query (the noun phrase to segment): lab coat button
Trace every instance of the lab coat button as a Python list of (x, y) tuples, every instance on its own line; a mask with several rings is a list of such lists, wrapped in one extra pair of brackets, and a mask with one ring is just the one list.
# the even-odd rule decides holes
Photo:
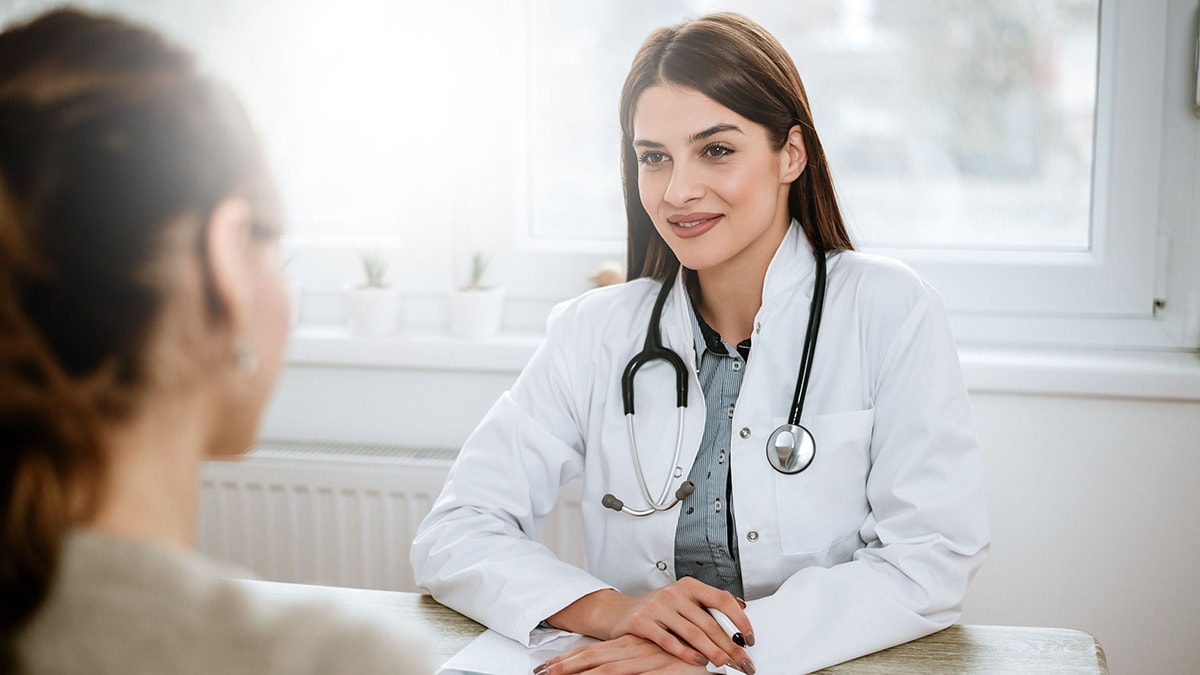
[(748, 541), (752, 542), (756, 542), (759, 538), (759, 534), (755, 531), (751, 531), (747, 533), (747, 537)]
[(744, 427), (740, 430), (739, 434), (742, 439), (750, 438), (751, 432), (750, 427)]
[(666, 563), (662, 561), (658, 561), (656, 564), (657, 569), (661, 571), (666, 571), (667, 567)]

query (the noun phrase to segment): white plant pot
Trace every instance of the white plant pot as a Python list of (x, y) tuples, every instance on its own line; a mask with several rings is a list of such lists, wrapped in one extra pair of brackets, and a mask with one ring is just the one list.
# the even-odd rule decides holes
[(396, 288), (360, 287), (351, 289), (346, 294), (347, 310), (351, 333), (357, 336), (372, 337), (385, 336), (394, 333), (397, 328), (400, 308), (400, 292)]
[(450, 333), (455, 336), (470, 339), (479, 339), (497, 335), (501, 330), (505, 292), (502, 286), (476, 289), (459, 289), (451, 291), (448, 296), (448, 322)]

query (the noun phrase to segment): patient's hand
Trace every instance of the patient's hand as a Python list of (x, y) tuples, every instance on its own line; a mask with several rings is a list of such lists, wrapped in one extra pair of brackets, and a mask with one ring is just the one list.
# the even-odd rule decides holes
[(686, 675), (706, 673), (705, 667), (683, 661), (664, 650), (652, 641), (633, 635), (625, 635), (615, 639), (587, 645), (551, 659), (534, 670), (535, 675), (564, 675), (601, 672), (614, 675), (626, 674), (631, 675), (645, 674), (654, 675)]

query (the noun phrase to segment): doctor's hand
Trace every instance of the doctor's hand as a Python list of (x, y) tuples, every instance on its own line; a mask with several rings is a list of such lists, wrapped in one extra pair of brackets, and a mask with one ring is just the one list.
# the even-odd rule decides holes
[(627, 635), (615, 639), (585, 646), (551, 659), (534, 669), (534, 675), (567, 675), (597, 673), (616, 675), (637, 675), (641, 674), (660, 675), (686, 675), (707, 673), (707, 669), (702, 666), (682, 661), (675, 656), (664, 651), (655, 643), (637, 636)]
[(601, 590), (582, 597), (547, 620), (555, 627), (607, 640), (626, 635), (638, 636), (654, 643), (664, 651), (687, 663), (729, 665), (747, 673), (754, 673), (754, 666), (747, 652), (732, 640), (705, 608), (712, 607), (724, 613), (745, 637), (748, 645), (754, 645), (752, 626), (743, 610), (744, 605), (730, 594), (688, 576), (664, 587), (638, 596), (626, 595), (611, 589)]

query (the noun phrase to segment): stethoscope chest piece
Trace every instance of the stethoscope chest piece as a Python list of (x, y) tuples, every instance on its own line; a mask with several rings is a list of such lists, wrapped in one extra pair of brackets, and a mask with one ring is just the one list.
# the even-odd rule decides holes
[(775, 470), (785, 474), (794, 474), (804, 471), (812, 462), (815, 456), (815, 441), (812, 434), (803, 426), (788, 423), (777, 428), (771, 435), (767, 444), (766, 453), (768, 461)]

